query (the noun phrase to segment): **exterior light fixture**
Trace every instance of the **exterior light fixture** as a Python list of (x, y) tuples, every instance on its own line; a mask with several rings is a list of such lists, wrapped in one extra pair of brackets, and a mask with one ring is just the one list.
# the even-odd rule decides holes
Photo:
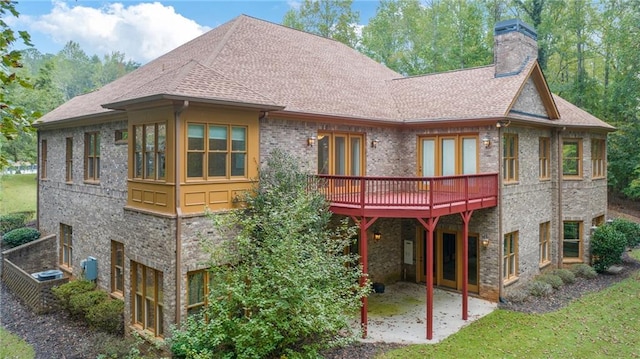
[(595, 232), (598, 228), (598, 226), (594, 225), (590, 227), (591, 232)]
[(313, 136), (309, 136), (307, 139), (307, 146), (309, 147), (313, 147), (315, 143), (316, 137)]
[(614, 220), (610, 218), (609, 219), (608, 218), (606, 222), (607, 224), (611, 224), (615, 221)]
[(377, 241), (381, 240), (381, 234), (380, 232), (376, 230), (373, 235), (373, 240), (377, 242)]
[(510, 125), (511, 121), (509, 120), (499, 120), (498, 122), (497, 120), (496, 127), (499, 128), (504, 127), (508, 127)]
[(491, 140), (489, 136), (488, 135), (482, 138), (482, 144), (483, 144), (485, 148), (490, 148), (491, 144)]
[(482, 238), (481, 243), (482, 247), (486, 249), (489, 245), (490, 241), (489, 242), (488, 236), (487, 238), (486, 236)]
[(371, 145), (372, 148), (377, 148), (377, 147), (379, 143), (379, 139), (376, 138), (372, 140)]

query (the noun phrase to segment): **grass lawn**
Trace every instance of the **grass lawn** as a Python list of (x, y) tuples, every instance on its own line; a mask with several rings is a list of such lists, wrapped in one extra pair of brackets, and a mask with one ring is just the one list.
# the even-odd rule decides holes
[(36, 211), (37, 191), (37, 187), (36, 174), (22, 174), (18, 175), (0, 175), (0, 215), (13, 212), (26, 211)]
[[(589, 294), (556, 312), (543, 314), (527, 314), (499, 309), (471, 324), (438, 344), (414, 345), (391, 351), (378, 357), (383, 359), (394, 358), (604, 358), (640, 358), (640, 343), (638, 335), (640, 331), (640, 273), (635, 273), (625, 280), (600, 292)], [(635, 250), (632, 254), (636, 259), (640, 258), (640, 250)]]
[(17, 336), (11, 333), (0, 327), (0, 358), (23, 359), (30, 359), (35, 357), (35, 353), (32, 347), (27, 343), (21, 339)]

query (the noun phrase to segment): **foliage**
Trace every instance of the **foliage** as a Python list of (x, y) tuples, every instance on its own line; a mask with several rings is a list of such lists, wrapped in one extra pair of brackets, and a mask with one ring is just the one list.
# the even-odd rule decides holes
[(551, 284), (541, 281), (536, 279), (536, 280), (531, 281), (527, 286), (530, 294), (536, 297), (546, 297), (550, 295), (553, 291), (553, 288)]
[(597, 228), (593, 233), (590, 244), (592, 263), (593, 268), (598, 272), (604, 272), (612, 265), (620, 263), (622, 259), (622, 255), (626, 247), (626, 238), (624, 234), (611, 225), (605, 225)]
[(14, 212), (4, 215), (0, 215), (0, 235), (4, 235), (3, 234), (18, 228), (24, 227), (29, 219), (32, 218), (33, 214), (32, 212)]
[(260, 172), (256, 187), (245, 199), (246, 208), (223, 215), (213, 215), (214, 220), (222, 238), (236, 238), (220, 243), (212, 239), (206, 248), (211, 255), (210, 270), (211, 284), (208, 303), (204, 316), (190, 317), (179, 330), (173, 330), (171, 345), (172, 351), (176, 357), (199, 358), (313, 357), (319, 350), (355, 340), (357, 334), (349, 325), (359, 309), (361, 298), (368, 294), (369, 283), (357, 284), (362, 274), (356, 257), (344, 249), (354, 242), (355, 227), (343, 222), (337, 226), (330, 226), (331, 213), (323, 196), (316, 192), (308, 190), (311, 178), (300, 170), (295, 160), (278, 151), (273, 151)]
[[(2, 85), (0, 92), (0, 138), (2, 138), (2, 142), (14, 140), (20, 130), (31, 130), (30, 123), (39, 115), (35, 113), (31, 113), (24, 108), (16, 105), (10, 100), (8, 94), (12, 87), (30, 88), (32, 86), (27, 78), (19, 74), (17, 70), (23, 66), (21, 62), (21, 51), (14, 49), (19, 39), (27, 46), (32, 46), (28, 32), (22, 31), (17, 31), (17, 34), (3, 19), (9, 15), (16, 17), (20, 16), (18, 12), (15, 8), (15, 2), (11, 1), (0, 1), (0, 54), (2, 58), (2, 62), (0, 66), (0, 82)], [(4, 168), (8, 163), (4, 153), (0, 152), (0, 169)]]
[(0, 204), (0, 215), (9, 213), (22, 212), (28, 212), (35, 213), (37, 206), (37, 182), (35, 178), (35, 174), (20, 174), (18, 175), (4, 175), (0, 176)]
[(304, 0), (300, 5), (298, 10), (292, 9), (287, 12), (283, 20), (283, 25), (309, 32), (328, 38), (331, 38), (352, 47), (357, 45), (358, 38), (355, 30), (359, 20), (359, 13), (352, 10), (352, 0)]
[(28, 243), (37, 239), (40, 237), (40, 232), (34, 228), (26, 227), (22, 227), (10, 231), (4, 234), (2, 238), (3, 242), (10, 247), (16, 247)]
[(61, 307), (66, 310), (70, 310), (70, 300), (72, 296), (88, 292), (93, 290), (97, 286), (93, 282), (86, 280), (74, 280), (58, 286), (52, 288), (52, 292), (56, 297)]
[(528, 298), (529, 297), (529, 293), (528, 289), (524, 288), (516, 288), (518, 289), (513, 289), (508, 292), (505, 296), (505, 298), (508, 302), (519, 303), (525, 302)]
[(567, 269), (562, 268), (558, 268), (548, 272), (561, 278), (562, 282), (565, 284), (570, 284), (575, 282), (576, 278), (575, 274), (571, 271)]
[(631, 221), (623, 218), (615, 218), (610, 225), (616, 230), (621, 233), (625, 236), (626, 244), (629, 247), (634, 247), (640, 244), (640, 224)]
[(69, 311), (73, 316), (86, 318), (87, 313), (91, 308), (108, 299), (108, 294), (100, 290), (93, 290), (82, 293), (76, 294), (71, 295), (69, 302)]
[(599, 292), (588, 294), (559, 310), (543, 314), (531, 314), (499, 309), (475, 321), (437, 344), (408, 345), (376, 357), (381, 359), (400, 358), (592, 358), (631, 358), (638, 355), (638, 338), (637, 334), (640, 330), (640, 321), (636, 320), (640, 307), (638, 296), (640, 292), (640, 280), (632, 277)]
[(7, 330), (0, 326), (0, 343), (2, 343), (0, 346), (0, 358), (25, 359), (30, 359), (35, 358), (35, 352), (32, 346), (18, 336), (13, 334)]
[(562, 279), (562, 278), (557, 275), (549, 273), (545, 273), (536, 277), (535, 280), (541, 282), (548, 283), (553, 289), (557, 289), (561, 287), (564, 283)]
[(85, 318), (90, 326), (102, 331), (113, 334), (124, 334), (124, 303), (122, 300), (112, 299), (108, 299), (98, 303), (98, 304), (89, 308), (86, 312)]
[(593, 279), (593, 278), (597, 277), (598, 273), (596, 272), (594, 268), (584, 263), (578, 263), (573, 265), (572, 265), (570, 269), (575, 275), (577, 277), (589, 279)]

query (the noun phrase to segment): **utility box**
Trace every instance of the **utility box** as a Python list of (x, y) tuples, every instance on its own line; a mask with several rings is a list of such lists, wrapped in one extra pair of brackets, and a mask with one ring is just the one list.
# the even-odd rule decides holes
[(81, 263), (84, 273), (84, 277), (86, 280), (93, 281), (97, 279), (97, 259), (94, 257), (90, 256), (86, 258), (88, 259), (82, 261)]

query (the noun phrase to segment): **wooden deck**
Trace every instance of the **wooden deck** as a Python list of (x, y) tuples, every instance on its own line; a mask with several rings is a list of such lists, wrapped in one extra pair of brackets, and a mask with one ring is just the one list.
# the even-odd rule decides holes
[(494, 173), (482, 174), (436, 177), (373, 177), (317, 175), (321, 180), (318, 188), (325, 196), (330, 203), (330, 209), (333, 213), (345, 215), (373, 217), (416, 218), (427, 218), (496, 206), (498, 195), (498, 175)]

